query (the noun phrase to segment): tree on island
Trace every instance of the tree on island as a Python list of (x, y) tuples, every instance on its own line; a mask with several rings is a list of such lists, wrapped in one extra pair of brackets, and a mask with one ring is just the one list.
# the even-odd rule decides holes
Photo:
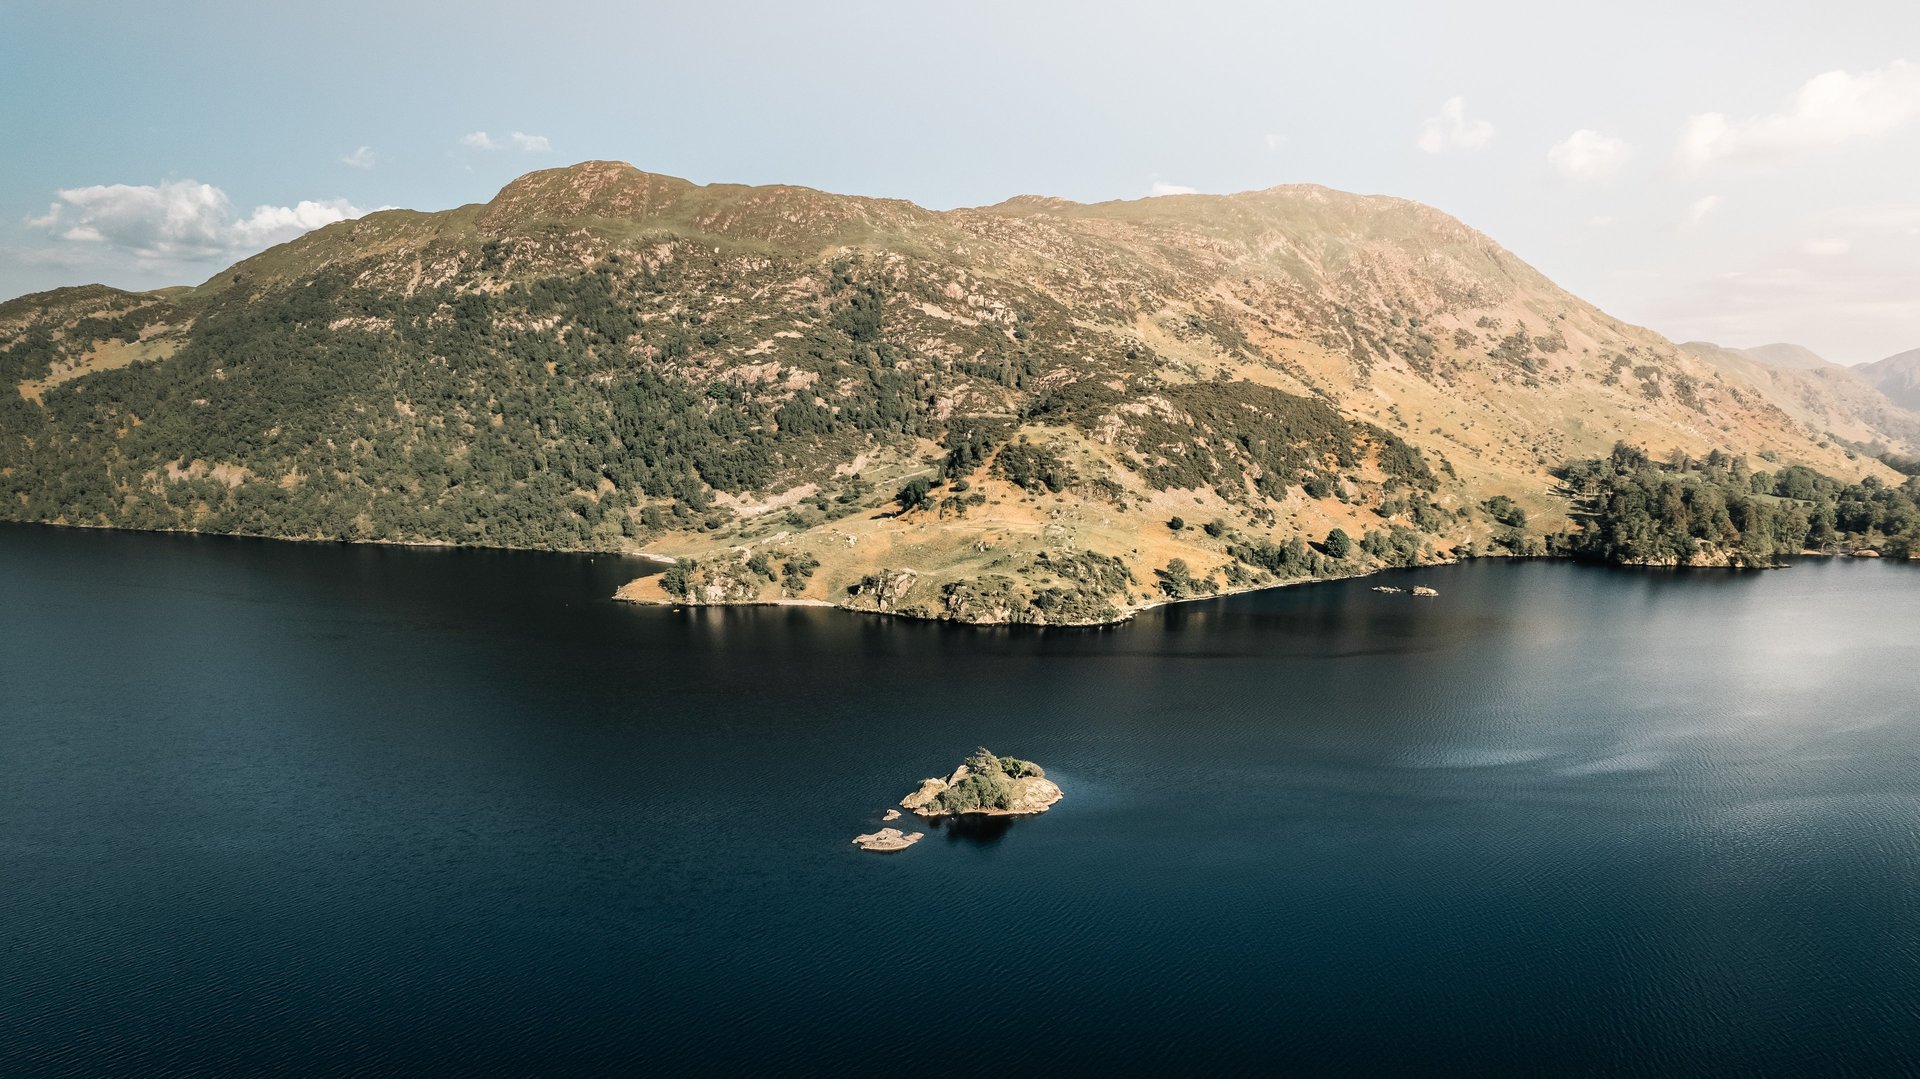
[(967, 774), (938, 794), (929, 807), (937, 811), (956, 813), (1009, 809), (1016, 793), (1011, 781), (1029, 777), (1044, 778), (1044, 771), (1032, 762), (1010, 757), (998, 757), (982, 746), (964, 761)]

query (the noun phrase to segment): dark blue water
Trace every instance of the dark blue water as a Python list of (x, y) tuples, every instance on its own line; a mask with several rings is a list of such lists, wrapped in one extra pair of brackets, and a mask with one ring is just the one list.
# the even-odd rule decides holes
[[(1479, 563), (1386, 578), (1440, 588), (1433, 602), (1368, 592), (1373, 580), (1290, 589), (1156, 612), (1107, 632), (975, 630), (801, 609), (673, 612), (605, 601), (637, 567), (613, 559), (299, 545), (3, 527), (0, 556), (0, 1072), (641, 1071), (663, 1073), (1311, 1072), (1913, 1073), (1920, 1041), (1920, 569), (1880, 562), (1809, 563), (1776, 573), (1632, 573), (1557, 564)], [(867, 855), (848, 844), (893, 801), (979, 744), (1040, 761), (1068, 792), (1054, 812), (995, 833), (936, 834), (901, 855)]]

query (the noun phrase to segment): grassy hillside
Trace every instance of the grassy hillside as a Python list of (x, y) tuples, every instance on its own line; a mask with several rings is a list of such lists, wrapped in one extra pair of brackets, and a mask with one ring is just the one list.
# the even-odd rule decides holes
[[(1775, 345), (1752, 349), (1728, 348), (1706, 342), (1687, 342), (1682, 349), (1712, 365), (1729, 382), (1746, 387), (1780, 408), (1818, 439), (1850, 447), (1875, 457), (1889, 453), (1907, 456), (1920, 454), (1920, 415), (1885, 394), (1862, 369), (1829, 364), (1796, 345)], [(1812, 357), (1814, 362), (1778, 363), (1783, 356), (1790, 360)]]
[(1100, 622), (1163, 599), (1444, 558), (1464, 548), (1530, 550), (1569, 521), (1550, 468), (1628, 439), (1656, 453), (1720, 451), (1803, 464), (1849, 480), (1892, 473), (1785, 412), (1756, 387), (1568, 295), (1482, 235), (1420, 204), (1307, 187), (1090, 205), (1031, 198), (950, 213), (790, 187), (701, 186), (598, 161), (517, 179), (489, 203), (436, 214), (391, 211), (329, 226), (238, 264), (197, 288), (133, 295), (95, 286), (0, 304), (0, 375), (19, 390), (0, 403), (0, 499), (12, 519), (317, 538), (656, 552), (685, 560), (675, 573), (629, 587), (630, 598), (730, 602), (793, 598), (972, 621)]
[(1920, 349), (1913, 349), (1855, 368), (1858, 373), (1896, 403), (1908, 409), (1920, 409)]

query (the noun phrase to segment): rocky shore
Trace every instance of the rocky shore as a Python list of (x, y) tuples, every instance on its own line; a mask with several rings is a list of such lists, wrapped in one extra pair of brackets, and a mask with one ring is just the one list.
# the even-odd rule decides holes
[(853, 842), (864, 850), (880, 852), (891, 852), (903, 850), (917, 842), (925, 836), (922, 832), (905, 833), (895, 828), (883, 828), (876, 832), (855, 837)]

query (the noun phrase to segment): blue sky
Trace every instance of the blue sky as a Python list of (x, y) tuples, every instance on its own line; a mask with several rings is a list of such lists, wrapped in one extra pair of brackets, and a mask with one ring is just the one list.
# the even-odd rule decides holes
[(97, 280), (130, 288), (202, 280), (235, 258), (341, 215), (392, 205), (433, 210), (484, 199), (522, 171), (606, 157), (699, 181), (788, 182), (951, 208), (1032, 192), (1094, 201), (1182, 188), (1221, 193), (1299, 181), (1420, 199), (1457, 215), (1604, 309), (1672, 336), (1742, 344), (1791, 339), (1846, 363), (1920, 346), (1920, 5), (1860, 2), (1815, 18), (1802, 3), (1288, 5), (1219, 3), (467, 4), (15, 3), (0, 8), (0, 295)]

